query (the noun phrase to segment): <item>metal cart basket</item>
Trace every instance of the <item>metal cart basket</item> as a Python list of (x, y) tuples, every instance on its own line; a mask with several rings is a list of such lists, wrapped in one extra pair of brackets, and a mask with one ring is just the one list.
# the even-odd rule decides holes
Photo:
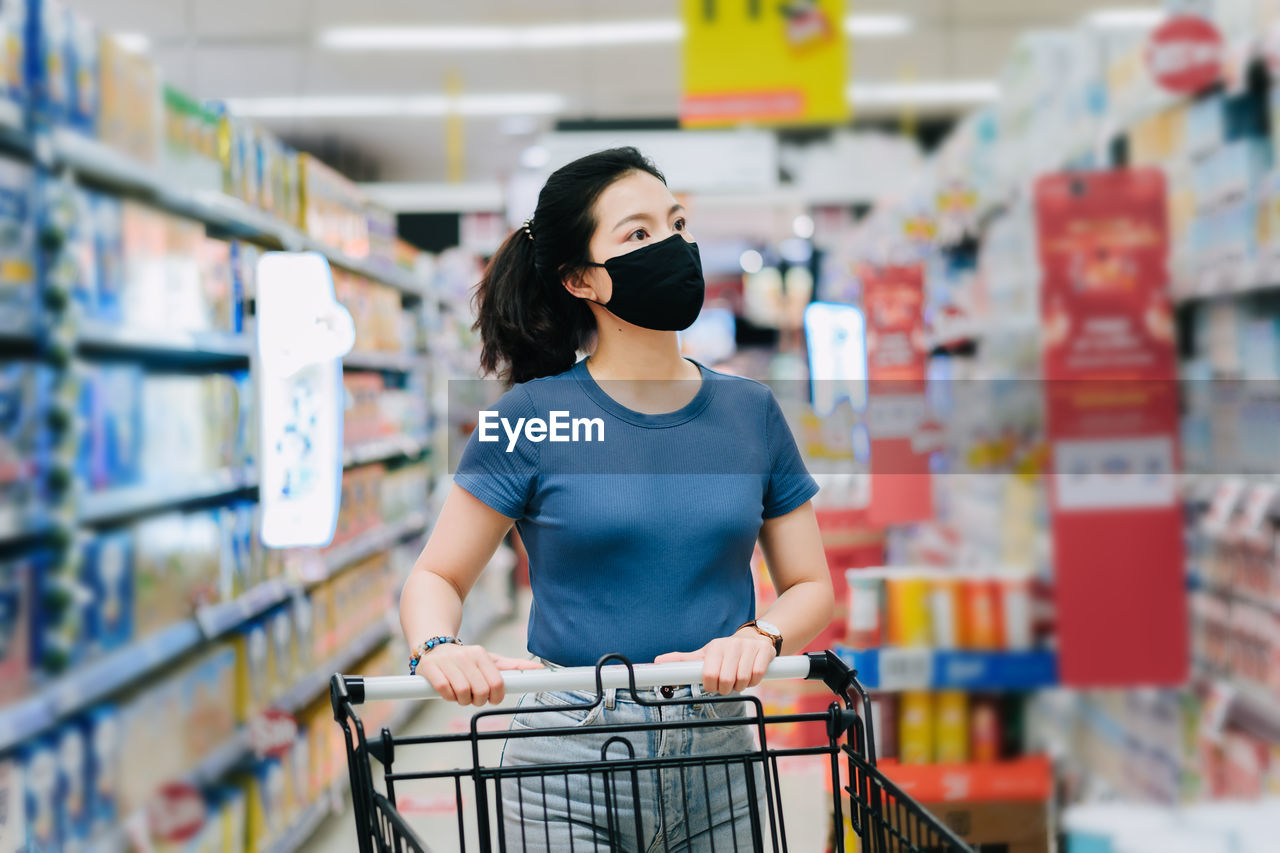
[[(766, 715), (758, 697), (715, 695), (647, 702), (640, 691), (662, 686), (701, 683), (702, 662), (633, 665), (620, 655), (607, 655), (594, 667), (503, 672), (507, 691), (511, 695), (549, 691), (582, 691), (595, 699), (570, 708), (593, 709), (605, 700), (606, 690), (629, 692), (633, 702), (664, 706), (733, 702), (740, 715), (629, 724), (548, 727), (528, 723), (507, 729), (500, 718), (524, 714), (527, 721), (548, 707), (482, 709), (472, 716), (469, 731), (421, 737), (396, 737), (386, 729), (369, 739), (354, 708), (369, 701), (436, 698), (426, 679), (414, 676), (368, 678), (335, 674), (330, 683), (334, 715), (344, 733), (360, 853), (447, 851), (547, 851), (551, 838), (506, 827), (511, 813), (526, 808), (525, 791), (567, 791), (570, 782), (587, 785), (593, 822), (607, 824), (607, 833), (575, 848), (583, 850), (635, 850), (645, 836), (641, 825), (640, 778), (645, 773), (677, 778), (686, 811), (715, 788), (743, 807), (748, 819), (701, 833), (698, 842), (681, 848), (694, 851), (785, 851), (789, 849), (778, 762), (805, 756), (829, 769), (832, 782), (828, 812), (835, 828), (830, 850), (862, 853), (969, 852), (965, 842), (877, 770), (870, 699), (851, 669), (832, 652), (776, 658), (769, 667), (766, 679), (808, 679), (824, 682), (835, 698), (824, 712)], [(510, 765), (482, 757), (482, 744), (521, 737), (570, 738), (586, 736), (602, 740), (600, 760)], [(736, 752), (649, 757), (636, 747), (660, 729), (749, 726), (753, 748)], [(433, 831), (430, 843), (416, 835), (397, 809), (397, 788), (420, 780), (433, 780), (451, 793), (458, 823), (446, 841)], [(402, 771), (396, 763), (412, 747), (439, 748), (446, 746), (471, 758), (456, 769), (431, 772)], [(814, 734), (811, 745), (770, 748), (769, 731), (798, 724)], [(846, 848), (846, 815), (856, 843)], [(663, 840), (667, 823), (684, 819), (662, 813)]]

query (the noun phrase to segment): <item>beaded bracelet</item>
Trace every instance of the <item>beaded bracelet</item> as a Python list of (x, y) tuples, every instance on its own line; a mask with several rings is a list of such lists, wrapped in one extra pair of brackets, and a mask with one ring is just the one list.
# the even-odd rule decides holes
[(409, 665), (409, 671), (410, 675), (415, 675), (417, 666), (423, 656), (435, 647), (446, 644), (455, 644), (462, 645), (462, 643), (458, 638), (449, 636), (439, 636), (428, 639), (412, 650)]

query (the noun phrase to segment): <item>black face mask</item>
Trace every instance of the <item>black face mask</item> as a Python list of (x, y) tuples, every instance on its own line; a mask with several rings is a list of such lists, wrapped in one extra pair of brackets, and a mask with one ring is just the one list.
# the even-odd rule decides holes
[(677, 233), (664, 240), (607, 260), (602, 264), (588, 261), (588, 265), (606, 268), (614, 286), (610, 300), (599, 304), (624, 321), (650, 330), (679, 331), (688, 328), (697, 317), (703, 304), (705, 285), (698, 247)]

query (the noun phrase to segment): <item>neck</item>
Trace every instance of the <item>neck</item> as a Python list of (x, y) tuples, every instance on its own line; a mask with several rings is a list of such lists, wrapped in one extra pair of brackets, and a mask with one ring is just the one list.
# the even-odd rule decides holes
[(632, 326), (622, 326), (617, 319), (603, 312), (597, 312), (598, 342), (589, 363), (596, 378), (612, 379), (668, 380), (689, 378), (690, 371), (697, 369), (681, 356), (676, 332), (647, 330)]

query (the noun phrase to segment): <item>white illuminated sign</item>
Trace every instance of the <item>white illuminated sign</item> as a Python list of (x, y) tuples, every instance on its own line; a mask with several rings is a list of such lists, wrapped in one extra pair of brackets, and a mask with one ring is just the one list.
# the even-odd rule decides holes
[(804, 312), (804, 326), (808, 351), (814, 413), (820, 417), (832, 414), (841, 401), (847, 401), (854, 411), (865, 410), (867, 399), (867, 373), (864, 316), (858, 308), (844, 304), (816, 302), (808, 304)]
[(342, 471), (343, 384), (341, 359), (354, 345), (354, 325), (349, 313), (335, 298), (332, 276), (327, 260), (317, 253), (264, 253), (257, 267), (257, 329), (262, 523), (261, 540), (266, 547), (279, 548), (326, 545), (331, 541), (337, 522)]

